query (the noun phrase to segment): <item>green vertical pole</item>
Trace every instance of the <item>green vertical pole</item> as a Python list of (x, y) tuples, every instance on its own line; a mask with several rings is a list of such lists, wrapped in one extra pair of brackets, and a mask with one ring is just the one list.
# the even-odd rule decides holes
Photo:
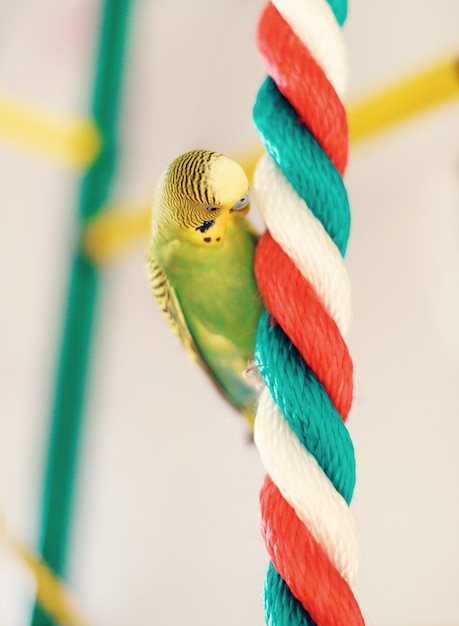
[[(57, 373), (42, 505), (41, 538), (41, 551), (43, 559), (56, 574), (63, 576), (66, 567), (80, 435), (83, 423), (85, 394), (90, 363), (93, 322), (96, 309), (99, 275), (97, 267), (85, 257), (79, 246), (72, 260), (70, 272), (66, 312), (61, 349)], [(99, 156), (87, 171), (82, 183), (78, 212), (79, 230), (83, 233), (88, 220), (100, 210), (107, 200), (115, 171), (117, 122), (119, 109), (122, 72), (127, 36), (127, 26), (131, 0), (104, 0), (101, 20), (100, 37), (92, 104), (92, 117), (101, 135), (102, 145)], [(32, 619), (32, 626), (49, 626), (55, 622), (36, 604)]]

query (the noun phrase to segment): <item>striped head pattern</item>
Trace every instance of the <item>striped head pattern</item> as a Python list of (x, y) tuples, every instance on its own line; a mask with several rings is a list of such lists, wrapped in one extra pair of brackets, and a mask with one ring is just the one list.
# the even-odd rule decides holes
[(217, 245), (223, 241), (226, 230), (236, 215), (243, 216), (249, 212), (249, 188), (247, 178), (243, 170), (236, 162), (221, 154), (205, 150), (196, 150), (185, 153), (174, 160), (160, 178), (155, 194), (152, 216), (152, 237), (164, 240), (182, 238), (202, 246)]

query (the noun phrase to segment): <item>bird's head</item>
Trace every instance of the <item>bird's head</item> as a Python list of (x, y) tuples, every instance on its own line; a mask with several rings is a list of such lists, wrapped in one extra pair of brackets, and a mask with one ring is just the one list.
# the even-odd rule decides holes
[(219, 153), (203, 150), (195, 150), (186, 153), (175, 159), (161, 177), (156, 190), (153, 207), (152, 222), (153, 236), (167, 239), (176, 237), (185, 239), (202, 246), (217, 245), (223, 241), (228, 227), (236, 216), (244, 216), (250, 211), (248, 179), (242, 168), (233, 160)]

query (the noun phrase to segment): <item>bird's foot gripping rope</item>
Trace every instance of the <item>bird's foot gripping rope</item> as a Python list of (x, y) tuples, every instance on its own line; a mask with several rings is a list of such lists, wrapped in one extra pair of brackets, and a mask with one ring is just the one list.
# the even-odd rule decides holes
[(266, 5), (259, 22), (258, 39), (259, 50), (269, 76), (258, 93), (253, 118), (268, 154), (259, 161), (254, 180), (254, 192), (268, 229), (258, 244), (255, 259), (255, 273), (267, 310), (261, 317), (257, 333), (256, 362), (266, 387), (261, 395), (255, 422), (255, 441), (268, 474), (260, 494), (261, 528), (271, 560), (265, 582), (265, 618), (271, 626), (310, 624), (358, 626), (364, 622), (351, 588), (357, 576), (359, 550), (353, 520), (348, 509), (355, 483), (355, 463), (352, 443), (344, 423), (352, 403), (352, 363), (343, 336), (350, 322), (349, 285), (343, 259), (349, 235), (350, 211), (342, 176), (347, 162), (348, 132), (342, 98), (346, 80), (345, 52), (340, 28), (347, 14), (346, 0), (274, 0)]

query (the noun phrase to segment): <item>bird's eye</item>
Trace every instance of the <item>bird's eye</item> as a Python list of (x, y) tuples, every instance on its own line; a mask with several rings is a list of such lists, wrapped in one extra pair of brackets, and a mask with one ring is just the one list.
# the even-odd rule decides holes
[(249, 202), (249, 192), (246, 193), (248, 194), (246, 194), (242, 197), (234, 204), (233, 209), (236, 210), (246, 207)]
[(220, 207), (216, 205), (207, 205), (206, 208), (208, 211), (213, 212), (217, 211)]

